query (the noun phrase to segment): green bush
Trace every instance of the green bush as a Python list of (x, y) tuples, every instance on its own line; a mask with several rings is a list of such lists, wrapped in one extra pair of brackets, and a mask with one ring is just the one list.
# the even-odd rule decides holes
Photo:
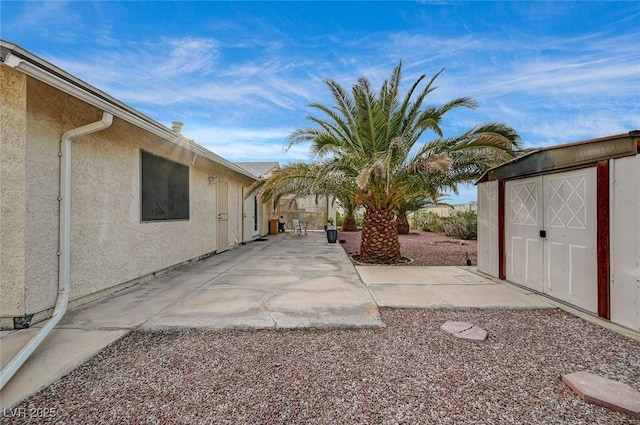
[(458, 239), (469, 240), (473, 240), (477, 239), (477, 213), (473, 211), (469, 211), (465, 212), (457, 212), (448, 217), (441, 218), (441, 225), (445, 234)]
[(343, 226), (345, 216), (338, 211), (336, 213), (336, 226), (340, 228), (341, 227)]
[(473, 211), (463, 212), (456, 212), (448, 217), (441, 217), (434, 212), (428, 211), (420, 211), (413, 214), (412, 219), (412, 228), (418, 228), (424, 231), (438, 233), (442, 233), (454, 238), (466, 240), (473, 240), (477, 239), (477, 213)]
[(432, 212), (419, 211), (413, 214), (412, 219), (412, 228), (416, 228), (420, 229), (424, 231), (433, 232), (442, 232), (441, 219), (436, 213)]

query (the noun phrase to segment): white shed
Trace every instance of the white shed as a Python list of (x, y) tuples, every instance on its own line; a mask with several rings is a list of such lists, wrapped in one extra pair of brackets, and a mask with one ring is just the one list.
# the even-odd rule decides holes
[(534, 290), (575, 307), (636, 331), (640, 330), (640, 130), (624, 134), (538, 149), (486, 172), (478, 182), (478, 269), (490, 275)]

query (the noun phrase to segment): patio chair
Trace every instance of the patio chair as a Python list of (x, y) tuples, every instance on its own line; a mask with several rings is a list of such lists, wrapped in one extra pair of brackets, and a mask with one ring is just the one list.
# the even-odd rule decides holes
[(302, 228), (299, 220), (297, 219), (292, 219), (292, 224), (291, 235), (301, 235), (302, 233)]
[(297, 219), (292, 219), (292, 224), (291, 235), (302, 235), (304, 231), (304, 235), (307, 235), (307, 232), (308, 222), (305, 222), (303, 227), (301, 222)]

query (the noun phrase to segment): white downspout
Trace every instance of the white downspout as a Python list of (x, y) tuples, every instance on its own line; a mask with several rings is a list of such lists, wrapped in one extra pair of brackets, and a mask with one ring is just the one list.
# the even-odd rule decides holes
[(60, 164), (60, 200), (59, 259), (59, 288), (55, 308), (52, 316), (49, 320), (40, 330), (22, 349), (11, 361), (0, 374), (0, 390), (4, 387), (56, 325), (66, 312), (70, 294), (70, 245), (71, 233), (70, 229), (71, 217), (71, 142), (77, 138), (106, 129), (112, 124), (113, 117), (110, 113), (104, 112), (101, 120), (65, 132), (61, 137)]

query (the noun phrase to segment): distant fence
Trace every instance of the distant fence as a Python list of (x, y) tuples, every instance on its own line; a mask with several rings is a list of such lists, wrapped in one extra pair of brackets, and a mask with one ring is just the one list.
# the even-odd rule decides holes
[(460, 212), (477, 211), (477, 202), (470, 202), (465, 204), (460, 204), (448, 206), (435, 206), (426, 208), (420, 211), (428, 212), (432, 212), (436, 214), (441, 217), (448, 217), (456, 212)]

